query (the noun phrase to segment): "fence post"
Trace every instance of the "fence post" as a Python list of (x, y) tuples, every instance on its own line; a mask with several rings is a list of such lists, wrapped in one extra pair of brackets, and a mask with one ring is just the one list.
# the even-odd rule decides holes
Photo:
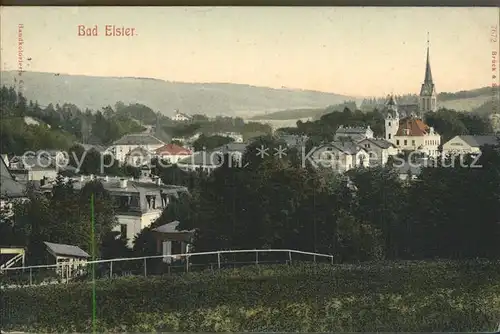
[(110, 264), (110, 278), (113, 278), (113, 261), (111, 261)]
[(255, 262), (256, 260), (256, 265), (260, 264), (258, 262), (258, 250), (256, 250), (256, 258)]
[(314, 260), (313, 258), (315, 264), (316, 262), (316, 255), (314, 255)]
[(190, 256), (186, 255), (186, 272), (189, 272), (189, 257)]
[(145, 257), (144, 260), (144, 276), (147, 277), (147, 262)]
[(217, 252), (217, 256), (218, 260), (217, 259), (218, 263), (218, 267), (220, 270), (221, 266), (221, 263), (220, 252)]
[(28, 284), (32, 285), (32, 268), (30, 268), (29, 273), (29, 281), (30, 283)]
[(331, 263), (333, 266), (334, 262), (334, 258), (335, 257), (331, 256)]
[(292, 252), (291, 251), (287, 252), (289, 253), (289, 263), (291, 266), (292, 262)]

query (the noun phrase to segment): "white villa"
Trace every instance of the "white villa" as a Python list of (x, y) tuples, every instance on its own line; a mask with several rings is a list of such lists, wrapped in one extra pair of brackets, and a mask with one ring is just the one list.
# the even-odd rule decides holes
[(173, 121), (181, 122), (185, 122), (191, 120), (192, 118), (191, 116), (183, 113), (179, 112), (179, 110), (175, 110), (175, 114), (172, 118)]
[(338, 172), (342, 173), (354, 168), (363, 166), (365, 167), (369, 167), (369, 154), (364, 148), (351, 141), (347, 141), (343, 142), (339, 141), (335, 141), (319, 147), (313, 152), (311, 158), (318, 167), (332, 168)]
[(378, 138), (366, 138), (356, 143), (367, 151), (369, 155), (369, 166), (378, 166), (387, 164), (389, 157), (397, 155), (399, 152), (398, 148), (392, 143), (384, 139)]
[(421, 152), (430, 157), (437, 157), (439, 154), (438, 148), (441, 143), (441, 136), (419, 118), (414, 115), (407, 116), (401, 119), (398, 110), (396, 102), (393, 96), (389, 96), (389, 99), (387, 103), (388, 112), (385, 121), (385, 139), (393, 144), (401, 151), (414, 151)]
[(153, 153), (157, 149), (165, 145), (165, 143), (159, 139), (152, 135), (147, 133), (140, 133), (138, 134), (132, 134), (126, 135), (114, 142), (111, 146), (106, 149), (105, 154), (110, 154), (114, 156), (118, 161), (123, 162), (127, 161), (127, 156), (135, 149), (140, 147), (149, 152)]
[[(104, 187), (110, 194), (114, 201), (117, 208), (116, 213), (119, 225), (115, 227), (114, 231), (120, 232), (122, 236), (126, 237), (129, 247), (133, 246), (134, 239), (145, 227), (149, 227), (161, 214), (163, 210), (169, 204), (172, 197), (178, 197), (180, 193), (188, 193), (187, 188), (179, 186), (169, 185), (162, 184), (160, 179), (153, 180), (144, 178), (138, 180), (113, 178), (105, 177), (100, 179)], [(74, 188), (77, 192), (89, 181), (95, 179), (94, 176), (83, 177), (72, 179)], [(41, 192), (50, 193), (52, 190), (52, 184), (48, 184), (40, 187)]]

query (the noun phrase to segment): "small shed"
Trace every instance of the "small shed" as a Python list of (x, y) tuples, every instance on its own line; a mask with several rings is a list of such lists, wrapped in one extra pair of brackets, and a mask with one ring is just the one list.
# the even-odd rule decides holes
[(80, 248), (73, 245), (59, 244), (48, 242), (44, 242), (47, 248), (48, 253), (54, 257), (56, 266), (56, 272), (64, 278), (70, 278), (78, 275), (82, 273), (87, 261), (90, 257), (90, 255)]
[[(152, 230), (153, 234), (157, 241), (157, 252), (163, 255), (184, 254), (188, 253), (189, 249), (189, 246), (192, 242), (194, 236), (195, 230), (177, 230), (178, 224), (179, 226), (179, 221), (173, 221), (173, 222), (166, 224), (160, 226)], [(165, 258), (163, 261), (166, 263), (171, 263), (173, 258)]]

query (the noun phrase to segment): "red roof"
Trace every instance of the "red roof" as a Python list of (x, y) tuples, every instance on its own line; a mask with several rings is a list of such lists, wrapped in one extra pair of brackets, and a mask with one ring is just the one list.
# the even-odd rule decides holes
[(191, 155), (192, 153), (190, 150), (174, 144), (167, 144), (154, 151), (159, 155)]
[(398, 130), (395, 136), (423, 136), (429, 132), (429, 126), (425, 124), (422, 120), (415, 118), (411, 117), (407, 117), (400, 121)]

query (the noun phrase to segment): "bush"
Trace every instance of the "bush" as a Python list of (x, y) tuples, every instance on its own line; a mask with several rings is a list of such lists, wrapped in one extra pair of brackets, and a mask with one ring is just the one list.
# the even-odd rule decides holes
[[(382, 262), (373, 264), (351, 265), (320, 265), (306, 264), (246, 267), (232, 270), (209, 271), (149, 278), (133, 277), (99, 281), (96, 285), (97, 331), (210, 331), (309, 331), (313, 332), (344, 331), (484, 331), (494, 329), (500, 318), (500, 274), (496, 263), (471, 262), (465, 265), (451, 262), (425, 262), (391, 263)], [(2, 321), (6, 329), (46, 332), (86, 332), (92, 330), (92, 286), (87, 283), (3, 290), (1, 299), (3, 312)]]

